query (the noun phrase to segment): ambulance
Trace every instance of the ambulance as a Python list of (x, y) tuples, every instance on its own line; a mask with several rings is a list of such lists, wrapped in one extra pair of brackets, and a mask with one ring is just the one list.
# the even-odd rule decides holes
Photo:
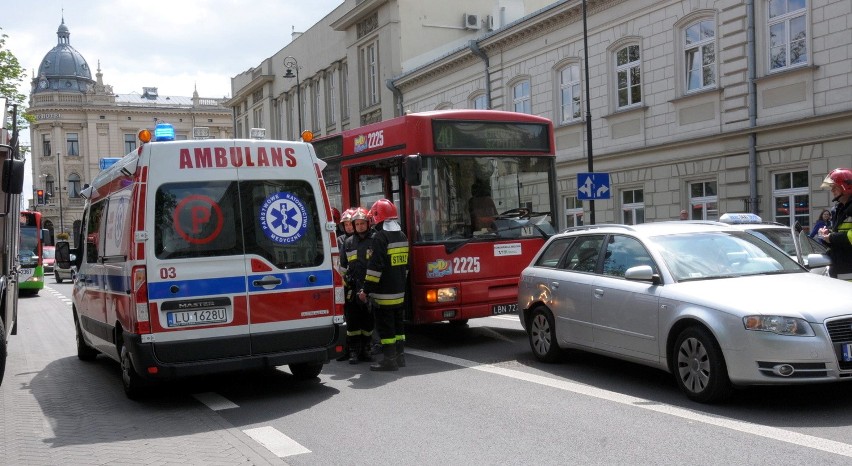
[(86, 200), (80, 231), (74, 232), (79, 244), (57, 248), (57, 260), (77, 267), (72, 299), (78, 358), (91, 361), (100, 353), (119, 362), (125, 394), (133, 399), (144, 395), (153, 382), (169, 378), (288, 365), (294, 378), (316, 378), (325, 363), (341, 354), (346, 331), (343, 313), (343, 281), (335, 266), (339, 259), (331, 208), (322, 175), (324, 164), (308, 143), (252, 139), (230, 140), (217, 139), (175, 140), (174, 128), (161, 122), (153, 131), (139, 131), (140, 147), (100, 172), (82, 193)]

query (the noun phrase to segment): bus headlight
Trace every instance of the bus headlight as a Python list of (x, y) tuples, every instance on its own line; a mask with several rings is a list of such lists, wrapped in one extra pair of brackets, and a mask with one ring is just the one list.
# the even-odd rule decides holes
[(448, 288), (428, 289), (426, 292), (426, 301), (430, 303), (441, 303), (452, 302), (456, 301), (457, 297), (457, 288), (453, 287), (446, 287)]

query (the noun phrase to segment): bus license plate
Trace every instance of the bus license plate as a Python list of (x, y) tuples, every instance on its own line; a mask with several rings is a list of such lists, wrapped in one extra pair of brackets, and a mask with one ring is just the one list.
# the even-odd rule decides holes
[(225, 308), (216, 308), (214, 309), (205, 309), (188, 311), (172, 312), (167, 312), (167, 323), (168, 327), (179, 327), (197, 325), (220, 323), (227, 322), (227, 313)]
[(29, 268), (23, 268), (19, 269), (19, 275), (24, 275), (28, 276), (33, 274), (33, 269)]
[(517, 303), (513, 303), (511, 304), (498, 304), (492, 306), (492, 314), (495, 315), (510, 313), (517, 313)]
[(845, 343), (841, 345), (842, 356), (842, 360), (845, 362), (852, 362), (852, 343)]

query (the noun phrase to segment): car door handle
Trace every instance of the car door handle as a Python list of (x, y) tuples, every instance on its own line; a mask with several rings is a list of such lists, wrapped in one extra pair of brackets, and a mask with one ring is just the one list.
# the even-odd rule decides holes
[(602, 289), (595, 289), (594, 288), (593, 293), (596, 298), (600, 298), (602, 297), (604, 293)]
[(253, 281), (253, 285), (257, 287), (260, 287), (270, 285), (280, 285), (282, 282), (282, 280), (277, 278), (266, 278), (268, 279), (261, 280), (257, 280)]

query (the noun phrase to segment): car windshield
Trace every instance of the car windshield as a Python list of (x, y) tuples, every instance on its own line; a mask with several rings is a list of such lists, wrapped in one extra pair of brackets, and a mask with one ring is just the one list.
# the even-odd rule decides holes
[(43, 258), (48, 259), (54, 259), (55, 257), (55, 249), (52, 247), (44, 247), (43, 250)]
[(751, 234), (742, 231), (728, 232), (714, 231), (682, 234), (661, 235), (652, 238), (676, 281), (700, 280), (766, 274), (789, 273), (806, 273), (807, 271), (782, 251)]

